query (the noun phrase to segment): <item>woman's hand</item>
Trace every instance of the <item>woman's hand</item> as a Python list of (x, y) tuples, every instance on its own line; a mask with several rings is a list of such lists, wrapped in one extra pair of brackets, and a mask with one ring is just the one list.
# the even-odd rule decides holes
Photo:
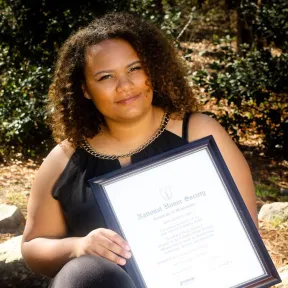
[(131, 257), (130, 248), (127, 242), (120, 236), (115, 232), (108, 229), (100, 228), (92, 231), (86, 236), (79, 239), (77, 246), (77, 251), (76, 253), (77, 257), (84, 255), (95, 255), (100, 256), (107, 259), (120, 265), (126, 265), (126, 259), (129, 259)]

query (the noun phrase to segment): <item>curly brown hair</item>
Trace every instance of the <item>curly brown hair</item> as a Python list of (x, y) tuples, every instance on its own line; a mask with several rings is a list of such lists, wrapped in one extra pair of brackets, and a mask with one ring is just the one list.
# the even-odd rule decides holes
[(60, 49), (55, 69), (53, 81), (49, 90), (49, 96), (50, 102), (49, 106), (50, 118), (50, 123), (55, 141), (59, 143), (67, 138), (73, 147), (77, 147), (81, 142), (83, 137), (92, 138), (100, 131), (100, 125), (104, 121), (103, 117), (92, 102), (86, 99), (83, 94), (82, 85), (85, 80), (84, 76), (85, 54), (87, 47), (97, 44), (104, 40), (111, 39), (122, 39), (128, 42), (135, 50), (143, 64), (145, 70), (151, 83), (153, 91), (153, 105), (160, 107), (169, 112), (182, 118), (185, 112), (190, 112), (195, 111), (197, 105), (191, 89), (188, 84), (185, 78), (186, 74), (186, 70), (178, 54), (172, 44), (162, 33), (158, 28), (139, 17), (128, 13), (121, 13), (111, 13), (96, 19), (88, 25), (69, 37)]

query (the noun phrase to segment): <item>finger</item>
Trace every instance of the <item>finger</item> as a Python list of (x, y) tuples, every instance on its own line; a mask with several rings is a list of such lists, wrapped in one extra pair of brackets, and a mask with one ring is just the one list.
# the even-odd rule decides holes
[(95, 248), (94, 254), (95, 253), (96, 253), (100, 256), (109, 260), (119, 265), (123, 265), (122, 266), (126, 264), (126, 260), (122, 258), (114, 253), (98, 244), (97, 245)]
[(109, 250), (114, 253), (127, 259), (131, 258), (131, 253), (114, 242), (113, 242), (108, 238), (102, 235), (102, 237), (99, 237), (98, 242), (97, 244), (101, 245), (104, 248)]
[(127, 241), (126, 241), (119, 235), (115, 232), (111, 230), (102, 228), (104, 229), (101, 229), (101, 234), (112, 241), (113, 242), (114, 242), (123, 248), (129, 251), (130, 249), (130, 248)]

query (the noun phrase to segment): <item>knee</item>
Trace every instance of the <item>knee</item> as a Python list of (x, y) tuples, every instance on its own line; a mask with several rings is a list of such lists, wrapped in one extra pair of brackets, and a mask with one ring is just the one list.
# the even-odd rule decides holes
[(51, 285), (52, 288), (65, 287), (69, 288), (76, 287), (128, 287), (135, 287), (129, 275), (121, 268), (116, 264), (108, 260), (101, 257), (89, 256), (87, 255), (76, 258), (68, 262), (59, 272), (54, 279)]

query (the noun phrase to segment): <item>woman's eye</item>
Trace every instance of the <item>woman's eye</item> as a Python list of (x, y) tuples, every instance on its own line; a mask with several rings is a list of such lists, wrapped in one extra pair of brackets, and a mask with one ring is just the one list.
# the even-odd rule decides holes
[(136, 66), (131, 68), (130, 67), (130, 72), (136, 71), (142, 69), (142, 67), (140, 66)]
[(98, 81), (107, 80), (105, 79), (109, 79), (113, 76), (111, 75), (106, 75), (102, 76), (99, 80), (98, 78)]

